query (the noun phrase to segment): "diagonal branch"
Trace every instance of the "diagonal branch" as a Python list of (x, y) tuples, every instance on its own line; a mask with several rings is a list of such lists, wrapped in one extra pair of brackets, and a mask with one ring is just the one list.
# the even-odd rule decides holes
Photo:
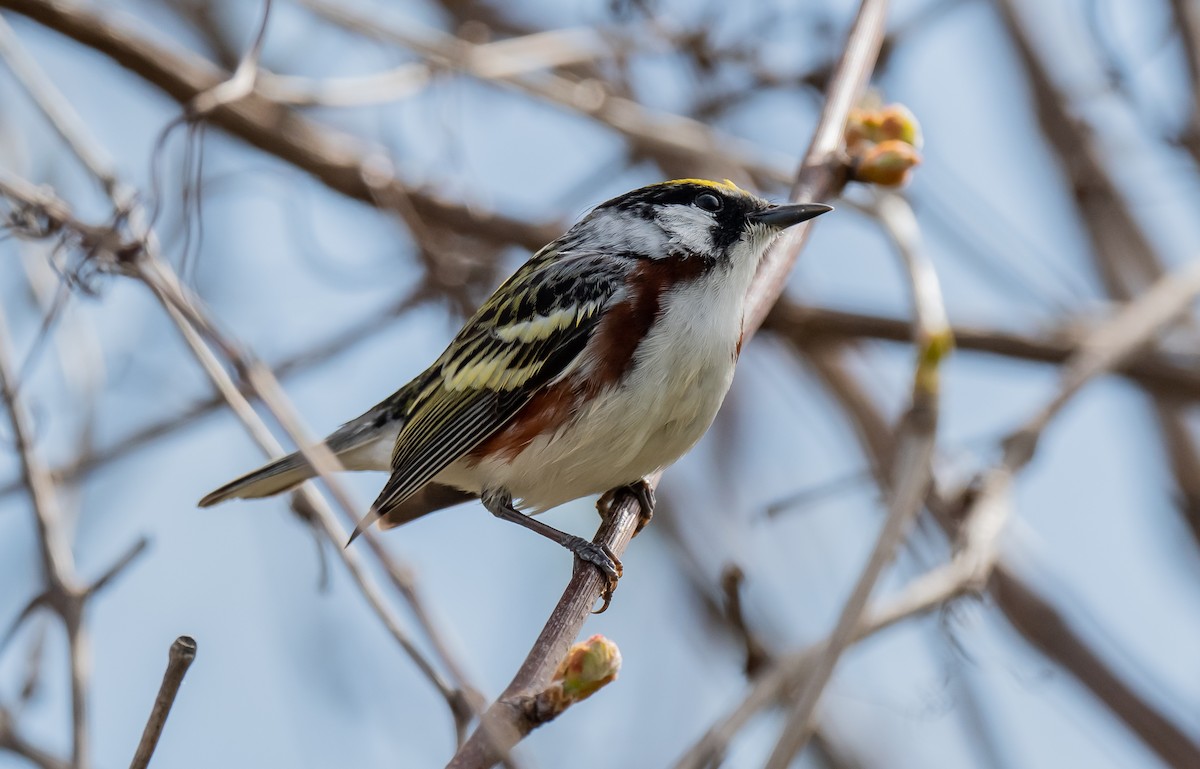
[(17, 731), (12, 714), (4, 707), (0, 705), (0, 750), (5, 750), (24, 759), (40, 769), (72, 769), (71, 765), (67, 762), (30, 743), (25, 736)]
[(147, 769), (184, 678), (195, 658), (197, 651), (196, 641), (188, 636), (180, 636), (172, 644), (169, 650), (168, 663), (160, 687), (145, 728), (130, 765), (130, 769)]
[[(904, 343), (911, 342), (911, 323), (903, 319), (795, 304), (785, 297), (776, 304), (764, 323), (765, 329), (806, 346), (827, 345), (831, 342), (874, 340)], [(1068, 327), (1036, 335), (1011, 332), (997, 329), (955, 324), (952, 328), (956, 349), (961, 352), (979, 352), (1023, 361), (1059, 364), (1066, 362), (1076, 348), (1078, 339), (1088, 331), (1086, 326)], [(1143, 350), (1113, 370), (1154, 393), (1185, 401), (1200, 399), (1200, 356), (1168, 355), (1151, 350)]]
[[(448, 765), (457, 769), (488, 767), (498, 762), (523, 737), (513, 705), (520, 697), (540, 690), (580, 630), (604, 587), (595, 568), (577, 568), (545, 627), (512, 681), (485, 713), (478, 727)], [(851, 108), (860, 96), (872, 71), (883, 35), (887, 0), (863, 0), (829, 87), (827, 100), (813, 139), (806, 154), (791, 194), (792, 202), (809, 202), (835, 196), (846, 181), (845, 170), (838, 155), (843, 128)], [(789, 229), (765, 259), (751, 292), (744, 327), (747, 338), (758, 329), (772, 304), (777, 299), (804, 242), (810, 225), (805, 223)], [(632, 538), (640, 518), (637, 501), (629, 497), (615, 504), (594, 538), (620, 557)], [(650, 483), (657, 486), (657, 476)]]
[[(1068, 111), (1071, 101), (1052, 79), (1050, 66), (1034, 44), (1028, 23), (1013, 0), (992, 0), (1012, 41), (1029, 83), (1042, 132), (1059, 159), (1090, 242), (1092, 259), (1110, 297), (1126, 302), (1164, 274), (1164, 263), (1148, 234), (1131, 211), (1111, 171), (1111, 152), (1107, 152), (1089, 125)], [(1182, 513), (1194, 539), (1200, 542), (1200, 448), (1180, 402), (1156, 396), (1152, 402), (1176, 484), (1183, 498)]]
[(423, 27), (407, 19), (402, 23), (387, 13), (364, 14), (329, 0), (299, 0), (301, 4), (323, 18), (365, 36), (405, 46), (436, 64), (463, 72), (482, 81), (496, 84), (592, 118), (622, 135), (634, 151), (660, 158), (684, 158), (695, 174), (720, 177), (747, 173), (761, 186), (786, 184), (792, 181), (785, 170), (794, 163), (794, 159), (768, 153), (743, 139), (719, 133), (701, 122), (684, 116), (652, 110), (637, 102), (611, 93), (596, 80), (583, 82), (551, 73), (542, 73), (534, 79), (518, 71), (490, 66), (486, 48), (431, 28)]
[[(217, 339), (217, 346), (234, 359), (240, 369), (254, 376), (246, 382), (252, 389), (273, 380), (268, 371), (242, 354), (237, 345), (221, 336), (199, 308), (199, 300), (187, 293), (166, 263), (154, 257), (153, 238), (148, 234), (141, 242), (129, 242), (116, 232), (78, 222), (64, 203), (49, 192), (0, 171), (0, 194), (36, 211), (58, 229), (73, 232), (83, 250), (110, 271), (138, 278), (149, 288), (173, 320), (201, 366), (253, 436), (270, 453), (282, 453), (282, 448), (233, 382), (202, 335)], [(310, 508), (369, 604), (390, 633), (447, 702), (459, 730), (463, 730), (473, 708), (471, 688), (464, 683), (462, 692), (450, 685), (411, 640), (355, 551), (341, 546), (347, 537), (329, 506), (310, 484), (298, 490)], [(296, 423), (290, 405), (283, 405), (281, 394), (255, 390), (285, 427), (290, 427), (299, 446), (309, 446), (304, 433)], [(396, 567), (381, 546), (376, 553), (399, 585), (412, 582), (396, 572)], [(356, 517), (354, 506), (343, 496), (347, 516)], [(317, 458), (313, 465), (320, 470), (329, 468)], [(417, 612), (423, 621), (429, 618), (426, 612)]]
[(87, 695), (90, 666), (90, 649), (82, 615), (87, 592), (77, 579), (74, 562), (55, 488), (48, 469), (41, 461), (34, 449), (32, 424), (16, 389), (16, 371), (12, 363), (11, 344), (6, 318), (0, 308), (0, 395), (6, 406), (24, 481), (28, 490), (35, 517), (38, 542), (41, 550), (43, 574), (47, 586), (45, 603), (61, 617), (66, 628), (70, 661), (72, 712), (72, 768), (85, 769), (89, 764), (90, 743), (88, 730)]
[[(989, 589), (1011, 624), (1046, 655), (1085, 686), (1155, 752), (1174, 768), (1200, 766), (1200, 746), (1110, 670), (1060, 616), (1051, 603), (1037, 593), (1003, 557), (995, 562)], [(886, 422), (878, 408), (851, 377), (834, 349), (807, 349), (797, 345), (858, 427), (864, 447), (876, 467), (887, 467), (892, 461), (888, 444), (879, 437), (887, 432)], [(965, 516), (969, 523), (982, 505), (1002, 502), (1008, 497), (1013, 474), (1031, 458), (1039, 430), (1048, 424), (1045, 408), (1005, 439), (1006, 450), (1001, 464), (983, 476), (982, 492), (969, 504)], [(964, 533), (957, 522), (965, 514), (953, 512), (953, 505), (935, 492), (928, 500), (939, 524), (962, 543)], [(1142, 339), (1125, 339), (1125, 346), (1108, 363), (1114, 366), (1147, 346), (1161, 329), (1145, 326)], [(1196, 289), (1197, 267), (1166, 279)], [(1158, 313), (1162, 310), (1146, 303), (1132, 303), (1121, 314)], [(1173, 310), (1177, 314), (1185, 310), (1187, 298), (1181, 293)], [(1057, 410), (1065, 403), (1057, 394), (1051, 402)], [(1078, 358), (1077, 366), (1087, 357), (1085, 353)], [(1074, 376), (1065, 383), (1079, 382)], [(1092, 340), (1093, 348), (1101, 337)]]
[[(301, 106), (318, 105), (325, 107), (362, 106), (396, 100), (410, 95), (431, 81), (439, 70), (431, 63), (413, 62), (382, 72), (359, 76), (315, 80), (310, 78), (277, 74), (264, 71), (260, 73), (259, 89), (264, 96), (279, 103)], [(579, 28), (538, 32), (475, 46), (469, 59), (472, 72), (488, 78), (512, 77), (539, 70), (594, 61), (612, 55), (613, 51), (593, 29)], [(368, 27), (373, 34), (378, 34), (378, 22)]]
[[(117, 229), (87, 227), (74, 218), (66, 205), (47, 192), (26, 189), (17, 179), (0, 178), (0, 191), (58, 221), (59, 225), (83, 232), (83, 239), (94, 241), (85, 249), (100, 259), (109, 258), (108, 269), (140, 279), (160, 301), (216, 387), (267, 452), (280, 453), (281, 447), (221, 366), (201, 335), (213, 341), (236, 365), (250, 389), (262, 398), (331, 490), (349, 520), (357, 520), (357, 508), (329, 473), (340, 466), (324, 444), (312, 446), (274, 375), (219, 332), (213, 322), (205, 316), (199, 299), (187, 292), (159, 252), (158, 240), (134, 191), (116, 177), (102, 147), (93, 141), (73, 109), (31, 59), (19, 57), (21, 80), (72, 151), (105, 188), (115, 208), (133, 231), (133, 240), (124, 239)], [(405, 632), (355, 555), (340, 546), (345, 537), (327, 504), (310, 486), (299, 491), (314, 519), (322, 526), (368, 601), (398, 643), (443, 696), (453, 716), (460, 741), (479, 700), (419, 596), (410, 570), (399, 565), (373, 537), (368, 539), (369, 546), (426, 631), (427, 636), (460, 685), (457, 690), (446, 683)], [(257, 37), (243, 60), (243, 78), (252, 84), (272, 4), (267, 0)], [(206, 108), (218, 110), (226, 98), (241, 98), (229, 89)], [(6, 51), (20, 53), (20, 47), (10, 39)]]
[[(408, 201), (417, 216), (448, 231), (478, 232), (484, 239), (536, 249), (558, 235), (554, 227), (539, 226), (443, 200), (424, 191), (408, 187), (391, 172), (385, 149), (315, 122), (254, 92), (237, 101), (213, 108), (206, 121), (307, 172), (338, 193), (406, 216), (406, 209), (395, 201)], [(228, 76), (202, 57), (177, 47), (169, 48), (113, 20), (114, 14), (96, 12), (92, 6), (66, 0), (0, 0), (0, 9), (10, 9), (98, 51), (183, 104), (226, 80)]]
[(911, 405), (896, 430), (896, 458), (892, 468), (888, 512), (873, 549), (842, 610), (825, 647), (820, 651), (786, 718), (779, 739), (767, 763), (768, 769), (786, 769), (803, 749), (815, 729), (815, 709), (842, 653), (854, 641), (874, 587), (920, 510), (931, 480), (939, 407), (939, 366), (953, 345), (939, 283), (931, 262), (919, 243), (919, 229), (911, 209), (901, 196), (886, 192), (878, 198), (877, 213), (904, 262), (910, 281), (914, 319), (914, 340), (916, 348)]

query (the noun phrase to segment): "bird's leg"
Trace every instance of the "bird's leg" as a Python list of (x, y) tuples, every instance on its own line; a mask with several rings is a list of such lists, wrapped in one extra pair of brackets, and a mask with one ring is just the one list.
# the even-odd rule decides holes
[(598, 501), (597, 506), (602, 516), (606, 517), (610, 515), (613, 509), (618, 502), (618, 495), (625, 494), (632, 496), (639, 504), (640, 516), (635, 533), (635, 537), (651, 521), (656, 503), (655, 491), (645, 478), (637, 481), (611, 490), (602, 495)]
[(511, 493), (501, 490), (496, 491), (485, 491), (481, 496), (481, 500), (486, 509), (498, 518), (518, 524), (557, 543), (572, 552), (580, 561), (594, 565), (600, 572), (607, 583), (604, 596), (606, 608), (613, 591), (622, 572), (622, 565), (608, 547), (559, 530), (519, 511), (513, 506)]

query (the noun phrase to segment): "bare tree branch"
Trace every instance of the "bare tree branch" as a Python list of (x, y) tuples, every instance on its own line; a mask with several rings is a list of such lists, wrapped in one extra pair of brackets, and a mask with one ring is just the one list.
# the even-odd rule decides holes
[(71, 769), (72, 765), (31, 744), (24, 736), (17, 732), (12, 715), (6, 708), (0, 706), (0, 750), (6, 750), (26, 760), (40, 769)]
[(150, 762), (185, 675), (195, 658), (197, 650), (196, 642), (190, 636), (181, 636), (172, 643), (169, 652), (168, 664), (149, 718), (130, 765), (130, 769), (146, 769)]
[[(129, 243), (111, 231), (85, 224), (74, 218), (66, 204), (49, 193), (0, 172), (0, 194), (35, 208), (59, 227), (74, 232), (94, 258), (107, 258), (113, 271), (133, 275), (143, 281), (162, 304), (205, 371), (255, 439), (269, 452), (282, 454), (282, 448), (232, 381), (193, 324), (198, 323), (207, 336), (217, 338), (221, 349), (233, 358), (248, 377), (247, 382), (274, 411), (280, 423), (297, 431), (292, 437), (301, 446), (316, 452), (296, 424), (291, 409), (280, 404), (282, 397), (275, 389), (265, 393), (260, 389), (271, 380), (269, 372), (240, 353), (238, 346), (222, 337), (198, 309), (198, 300), (186, 293), (165, 262), (153, 258), (142, 243)], [(357, 551), (342, 547), (346, 534), (323, 499), (309, 484), (300, 489), (308, 506), (318, 512), (316, 519), (373, 609), (390, 633), (445, 699), (460, 730), (464, 728), (473, 706), (468, 686), (461, 693), (447, 682), (408, 636), (358, 558)], [(357, 516), (353, 504), (343, 495), (342, 500), (348, 517)], [(330, 488), (338, 488), (335, 480)], [(322, 467), (318, 459), (314, 466)]]
[[(804, 345), (827, 345), (831, 342), (874, 340), (907, 343), (911, 341), (911, 322), (902, 319), (795, 304), (784, 298), (774, 306), (763, 327)], [(956, 349), (962, 352), (979, 352), (1024, 361), (1063, 364), (1077, 347), (1078, 339), (1088, 333), (1088, 324), (1076, 324), (1034, 335), (956, 324), (952, 328)], [(1144, 350), (1113, 371), (1156, 393), (1183, 401), (1190, 401), (1200, 398), (1200, 360)]]
[[(120, 244), (111, 254), (115, 271), (139, 278), (161, 302), (221, 394), (268, 452), (282, 452), (280, 446), (212, 354), (199, 331), (212, 340), (234, 361), (250, 388), (261, 396), (336, 497), (348, 520), (357, 520), (357, 508), (329, 473), (341, 467), (323, 443), (312, 446), (272, 372), (242, 353), (239, 346), (224, 338), (200, 309), (199, 299), (188, 294), (158, 252), (158, 241), (135, 194), (115, 177), (103, 152), (91, 139), (69, 105), (32, 63), (26, 62), (24, 82), (71, 149), (104, 186), (118, 212), (125, 212), (137, 242)], [(444, 697), (452, 713), (460, 739), (480, 699), (465, 677), (459, 680), (460, 690), (452, 689), (407, 636), (355, 556), (340, 545), (345, 538), (330, 509), (310, 487), (300, 492), (351, 572), (367, 600), (400, 645)], [(455, 676), (464, 676), (464, 668), (455, 661), (418, 594), (410, 569), (401, 568), (372, 536), (368, 544), (427, 631), (428, 636)], [(106, 234), (75, 220), (68, 207), (48, 193), (39, 194), (23, 188), (5, 175), (0, 181), (0, 188), (27, 205), (51, 208), (60, 225), (86, 232), (85, 237), (98, 239), (94, 248), (104, 249), (122, 240), (114, 229)], [(258, 35), (246, 56), (252, 83), (271, 8), (267, 1)], [(224, 103), (219, 99), (207, 108), (216, 110)], [(236, 98), (235, 91), (227, 91), (221, 98)]]
[(911, 405), (898, 426), (888, 514), (866, 563), (847, 600), (823, 651), (819, 654), (785, 720), (780, 737), (768, 761), (767, 769), (786, 769), (803, 749), (815, 728), (814, 711), (842, 653), (853, 642), (872, 591), (921, 508), (930, 483), (939, 409), (939, 365), (953, 344), (936, 273), (920, 245), (919, 228), (909, 205), (895, 193), (885, 193), (878, 198), (877, 213), (905, 264), (910, 283), (914, 316), (914, 340), (916, 348)]
[[(1111, 153), (1106, 151), (1091, 128), (1067, 108), (1072, 100), (1053, 83), (1048, 66), (1034, 44), (1024, 17), (1012, 0), (993, 0), (1011, 38), (1031, 88), (1036, 114), (1048, 143), (1060, 159), (1063, 172), (1075, 194), (1075, 202), (1091, 246), (1092, 259), (1110, 297), (1127, 302), (1164, 274), (1164, 264), (1152, 241), (1130, 209), (1111, 172)], [(1153, 405), (1179, 492), (1183, 495), (1182, 512), (1195, 540), (1200, 544), (1200, 447), (1179, 402), (1155, 397)]]
[(638, 151), (657, 157), (686, 158), (694, 173), (716, 177), (749, 174), (761, 187), (770, 184), (786, 184), (792, 181), (785, 170), (794, 165), (794, 158), (771, 155), (743, 140), (718, 133), (701, 122), (682, 116), (651, 110), (636, 102), (611, 93), (598, 80), (578, 81), (562, 76), (545, 73), (536, 78), (527, 77), (519, 70), (491, 68), (483, 47), (407, 20), (401, 24), (388, 15), (376, 13), (369, 16), (328, 0), (298, 0), (321, 17), (368, 37), (400, 44), (417, 52), (434, 63), (461, 71), (482, 80), (499, 84), (590, 117), (618, 132)]
[(11, 342), (4, 313), (0, 309), (0, 395), (6, 406), (25, 484), (28, 490), (36, 522), (37, 537), (42, 557), (43, 576), (46, 583), (46, 602), (62, 619), (66, 629), (70, 659), (72, 714), (72, 768), (85, 769), (90, 765), (90, 744), (88, 726), (87, 694), (91, 663), (88, 637), (83, 626), (83, 605), (87, 592), (76, 576), (74, 559), (53, 483), (48, 470), (37, 455), (32, 442), (33, 431), (29, 417), (15, 388), (16, 372), (12, 364)]
[[(1038, 612), (1053, 607), (1001, 557), (995, 564), (989, 589), (1011, 624), (1053, 661), (1071, 674), (1119, 718), (1123, 720), (1146, 745), (1177, 767), (1192, 766), (1200, 762), (1200, 750), (1183, 731), (1146, 701), (1109, 669), (1090, 650), (1085, 660), (1074, 653), (1080, 649), (1087, 649), (1088, 645), (1063, 622), (1035, 638), (1030, 634), (1033, 627), (1043, 628)], [(858, 428), (864, 446), (877, 465), (885, 468), (890, 461), (886, 443), (877, 437), (887, 432), (887, 423), (877, 407), (845, 369), (834, 350), (800, 348), (825, 382), (829, 392), (837, 398)], [(952, 504), (935, 493), (929, 503), (937, 514), (936, 519), (951, 537), (961, 537)], [(1032, 596), (1037, 600), (1004, 602), (997, 595), (997, 581), (1017, 586), (1023, 596)], [(994, 483), (989, 498), (1000, 500), (1009, 484), (1007, 470), (1001, 470), (1001, 476)], [(978, 499), (968, 509), (978, 510), (983, 501)], [(1096, 666), (1103, 668), (1103, 674), (1097, 674)], [(989, 481), (984, 475), (985, 490)]]
[[(391, 70), (362, 76), (314, 80), (309, 78), (261, 72), (258, 87), (264, 97), (286, 105), (336, 107), (361, 106), (400, 99), (411, 95), (429, 83), (440, 70), (426, 61), (401, 65)], [(536, 33), (474, 46), (469, 57), (470, 71), (485, 79), (513, 77), (535, 71), (596, 60), (611, 54), (611, 49), (593, 29), (564, 29)], [(372, 25), (371, 35), (379, 34)]]
[(263, 0), (261, 21), (253, 42), (242, 57), (232, 75), (226, 80), (198, 94), (188, 102), (186, 111), (190, 119), (205, 116), (218, 107), (238, 101), (252, 94), (259, 75), (259, 63), (264, 43), (269, 19), (271, 14), (272, 0)]
[[(603, 587), (601, 578), (594, 568), (576, 566), (572, 579), (538, 639), (510, 684), (485, 713), (479, 726), (448, 765), (457, 769), (489, 767), (505, 756), (522, 736), (512, 703), (522, 696), (541, 689), (572, 639), (576, 637)], [(820, 200), (836, 194), (846, 178), (837, 154), (848, 113), (866, 85), (882, 39), (886, 5), (885, 0), (864, 0), (850, 31), (842, 57), (831, 81), (826, 105), (792, 191), (792, 202)], [(780, 293), (808, 232), (808, 222), (789, 229), (765, 258), (752, 289), (743, 328), (746, 339), (753, 335)], [(594, 539), (620, 557), (632, 537), (640, 517), (637, 501), (629, 497), (613, 507)], [(657, 477), (648, 480), (657, 486)]]
[[(316, 177), (333, 190), (372, 205), (380, 205), (380, 201), (406, 200), (423, 220), (452, 232), (475, 232), (486, 239), (536, 249), (557, 235), (555, 226), (535, 226), (513, 219), (448, 202), (425, 192), (407, 186), (393, 174), (385, 151), (359, 139), (320, 125), (254, 92), (239, 101), (216, 108), (205, 118), (214, 125)], [(67, 0), (0, 0), (0, 6), (21, 14), (102, 53), (184, 105), (227, 78), (210, 63), (181, 49), (166, 47), (131, 30), (87, 6)]]

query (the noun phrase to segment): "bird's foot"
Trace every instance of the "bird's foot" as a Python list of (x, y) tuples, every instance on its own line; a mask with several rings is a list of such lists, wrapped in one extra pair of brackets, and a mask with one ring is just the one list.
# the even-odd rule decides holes
[(651, 521), (656, 503), (655, 491), (645, 479), (641, 479), (633, 483), (613, 489), (602, 495), (597, 505), (602, 516), (606, 518), (611, 515), (622, 494), (633, 497), (638, 503), (640, 517), (634, 535), (638, 534)]
[(602, 593), (603, 604), (596, 614), (603, 613), (608, 607), (623, 571), (622, 563), (606, 545), (598, 544), (576, 536), (570, 536), (563, 543), (564, 547), (571, 551), (580, 562), (594, 566), (599, 572), (606, 585)]

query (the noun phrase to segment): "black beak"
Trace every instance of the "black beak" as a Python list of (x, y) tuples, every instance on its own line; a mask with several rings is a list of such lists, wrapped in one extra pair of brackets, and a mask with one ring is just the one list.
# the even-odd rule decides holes
[(751, 214), (747, 217), (753, 222), (760, 223), (783, 229), (811, 219), (833, 210), (830, 205), (813, 204), (777, 205)]

